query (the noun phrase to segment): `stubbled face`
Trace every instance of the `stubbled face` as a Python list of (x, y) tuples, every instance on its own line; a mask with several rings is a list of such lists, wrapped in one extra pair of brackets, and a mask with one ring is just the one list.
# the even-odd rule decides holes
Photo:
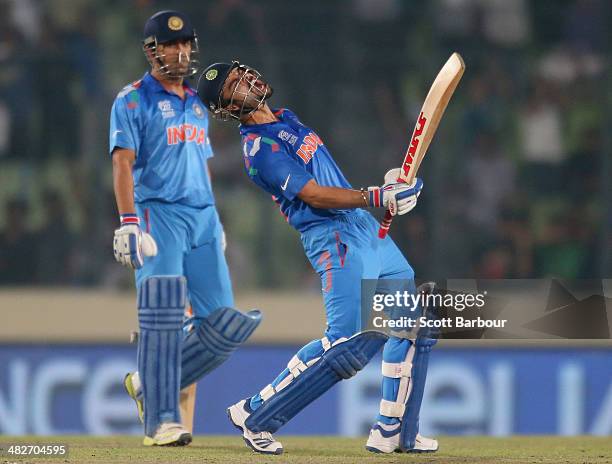
[(260, 74), (255, 70), (245, 66), (240, 66), (233, 69), (227, 77), (223, 87), (222, 98), (223, 107), (239, 117), (244, 116), (254, 111), (260, 107), (266, 99), (272, 95), (272, 88), (262, 79)]
[(169, 42), (157, 45), (156, 56), (162, 61), (163, 65), (154, 60), (154, 69), (158, 69), (165, 68), (161, 74), (166, 74), (168, 79), (184, 77), (189, 71), (192, 49), (192, 42), (188, 39)]

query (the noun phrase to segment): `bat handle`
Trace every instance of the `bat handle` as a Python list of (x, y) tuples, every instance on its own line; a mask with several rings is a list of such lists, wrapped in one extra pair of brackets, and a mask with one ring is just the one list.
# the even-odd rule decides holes
[(386, 236), (389, 230), (393, 217), (389, 211), (387, 210), (385, 213), (384, 219), (381, 222), (378, 234), (378, 237), (383, 240)]

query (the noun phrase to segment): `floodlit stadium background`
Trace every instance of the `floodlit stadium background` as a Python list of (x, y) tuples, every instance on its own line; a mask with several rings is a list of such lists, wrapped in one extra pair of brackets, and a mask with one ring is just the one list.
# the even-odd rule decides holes
[[(293, 2), (233, 0), (197, 1), (3, 0), (0, 21), (0, 434), (140, 433), (132, 405), (119, 388), (123, 374), (135, 365), (135, 348), (127, 344), (129, 332), (137, 327), (132, 275), (112, 258), (112, 233), (117, 224), (107, 143), (109, 109), (116, 94), (124, 85), (141, 77), (147, 66), (139, 45), (144, 22), (154, 11), (171, 7), (190, 13), (199, 34), (202, 64), (237, 59), (258, 68), (276, 89), (272, 104), (290, 107), (319, 134), (355, 187), (379, 184), (386, 170), (399, 165), (422, 101), (438, 69), (453, 50), (461, 52), (468, 68), (421, 168), (426, 187), (415, 211), (393, 223), (392, 234), (421, 277), (464, 278), (609, 278), (612, 273), (612, 126), (610, 66), (612, 4), (604, 0), (438, 0), (434, 1), (358, 0)], [(250, 345), (201, 383), (195, 432), (230, 433), (224, 407), (266, 385), (302, 342), (321, 336), (324, 325), (319, 280), (303, 255), (297, 233), (288, 227), (270, 198), (250, 183), (242, 171), (240, 140), (235, 124), (210, 124), (215, 156), (210, 165), (218, 205), (228, 238), (227, 254), (239, 308), (261, 307), (266, 320)], [(612, 434), (612, 345), (584, 341), (530, 344), (443, 343), (434, 351), (422, 417), (424, 432), (468, 434)], [(374, 362), (368, 371), (332, 390), (286, 428), (287, 433), (362, 434), (377, 409), (378, 370)]]

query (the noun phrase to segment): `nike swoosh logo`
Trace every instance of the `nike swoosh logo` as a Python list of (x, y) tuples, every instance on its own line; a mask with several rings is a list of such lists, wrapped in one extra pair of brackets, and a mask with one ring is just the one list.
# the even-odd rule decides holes
[(289, 179), (290, 181), (291, 174), (289, 174), (286, 179), (284, 183), (281, 187), (281, 190), (284, 191), (285, 191), (288, 185)]

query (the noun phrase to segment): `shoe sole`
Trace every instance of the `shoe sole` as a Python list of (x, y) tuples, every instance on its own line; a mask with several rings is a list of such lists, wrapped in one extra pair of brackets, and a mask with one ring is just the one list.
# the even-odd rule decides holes
[(153, 439), (149, 437), (145, 437), (143, 444), (145, 446), (153, 446), (174, 447), (185, 446), (189, 445), (192, 441), (192, 435), (189, 433), (184, 433), (179, 436), (179, 438), (173, 441), (166, 443), (156, 443)]
[(366, 444), (365, 448), (367, 451), (378, 454), (391, 454), (395, 452), (399, 452), (399, 450), (397, 449), (390, 451), (386, 451), (370, 446), (368, 446)]
[(438, 447), (437, 449), (431, 450), (426, 450), (410, 449), (403, 451), (399, 451), (401, 452), (411, 454), (431, 453), (434, 453), (438, 451)]
[(260, 454), (275, 455), (279, 455), (283, 453), (283, 448), (278, 449), (274, 451), (266, 451), (258, 449), (244, 436), (244, 431), (243, 427), (237, 424), (233, 419), (231, 413), (231, 407), (226, 410), (227, 415), (229, 419), (232, 424), (236, 428), (242, 433), (242, 437), (244, 441), (249, 448), (255, 452)]

